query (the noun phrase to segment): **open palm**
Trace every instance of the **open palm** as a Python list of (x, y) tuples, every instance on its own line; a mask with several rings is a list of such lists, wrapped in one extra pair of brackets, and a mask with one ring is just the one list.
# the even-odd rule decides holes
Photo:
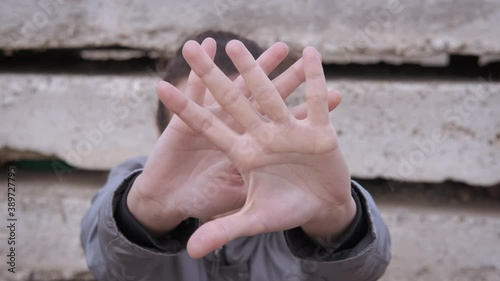
[[(193, 130), (175, 114), (154, 147), (147, 161), (143, 172), (138, 179), (141, 183), (141, 194), (149, 199), (149, 211), (156, 213), (163, 213), (171, 218), (173, 213), (177, 215), (177, 221), (190, 217), (195, 217), (205, 221), (215, 216), (241, 207), (245, 203), (247, 192), (247, 187), (244, 183), (239, 172), (225, 154), (205, 138), (202, 133)], [(186, 83), (184, 95), (198, 105), (203, 106), (211, 113), (233, 130), (238, 131), (244, 131), (243, 127), (217, 103), (213, 99), (211, 95), (205, 95), (206, 87), (202, 80), (192, 71)], [(301, 59), (273, 81), (283, 100), (290, 95), (305, 79)], [(287, 55), (288, 49), (284, 43), (275, 43), (258, 58), (257, 63), (267, 75), (279, 65)], [(206, 55), (207, 60), (214, 58), (216, 45), (214, 39), (208, 38), (202, 44), (199, 51)], [(252, 96), (244, 80), (241, 76), (234, 80), (233, 84), (244, 94), (245, 99)], [(294, 114), (299, 117), (306, 115), (304, 104), (293, 108)], [(333, 94), (330, 103), (332, 107), (337, 103)], [(163, 87), (158, 87), (158, 96), (162, 96)], [(169, 224), (165, 224), (165, 229), (159, 228), (160, 231), (169, 229)], [(258, 104), (254, 104), (254, 110), (259, 110)]]
[[(184, 46), (184, 56), (194, 71), (206, 85), (218, 103), (238, 124), (239, 129), (230, 126), (207, 109), (185, 96), (173, 86), (166, 83), (161, 83), (161, 101), (195, 132), (203, 137), (225, 154), (241, 175), (248, 192), (244, 206), (239, 212), (214, 220), (203, 225), (194, 233), (187, 246), (191, 256), (200, 257), (239, 237), (290, 229), (299, 226), (309, 229), (316, 229), (321, 217), (339, 218), (346, 213), (346, 206), (352, 206), (352, 199), (350, 194), (349, 173), (339, 149), (335, 132), (329, 121), (329, 97), (319, 55), (313, 48), (306, 48), (303, 53), (303, 68), (307, 85), (307, 104), (301, 107), (307, 114), (294, 114), (288, 110), (275, 83), (271, 82), (264, 71), (239, 41), (231, 41), (227, 46), (226, 50), (256, 101), (260, 110), (256, 110), (239, 87), (220, 71), (196, 42), (190, 41)], [(295, 117), (307, 115), (305, 119)]]

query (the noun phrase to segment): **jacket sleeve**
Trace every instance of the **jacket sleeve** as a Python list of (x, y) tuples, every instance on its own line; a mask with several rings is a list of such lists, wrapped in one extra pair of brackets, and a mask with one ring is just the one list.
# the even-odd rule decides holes
[(123, 192), (125, 192), (131, 179), (141, 172), (144, 162), (144, 158), (135, 158), (122, 163), (111, 171), (105, 184), (98, 192), (93, 199), (90, 207), (84, 216), (81, 223), (81, 242), (89, 269), (97, 280), (184, 280), (182, 272), (183, 268), (178, 266), (179, 262), (187, 266), (197, 266), (185, 253), (177, 248), (171, 251), (159, 251), (158, 249), (143, 247), (136, 244), (127, 239), (119, 229), (114, 218), (114, 212)]
[(295, 269), (288, 272), (288, 277), (284, 275), (284, 280), (295, 280), (292, 278), (298, 277), (308, 280), (320, 280), (367, 281), (376, 280), (382, 276), (386, 269), (391, 258), (391, 242), (389, 232), (371, 195), (357, 183), (353, 181), (352, 184), (353, 191), (358, 195), (359, 201), (358, 211), (362, 211), (365, 223), (367, 224), (367, 230), (363, 237), (351, 248), (338, 250), (325, 248), (310, 240), (305, 242), (298, 243), (297, 237), (292, 237), (291, 232), (287, 230), (284, 235), (289, 251), (294, 257), (298, 259), (298, 264)]

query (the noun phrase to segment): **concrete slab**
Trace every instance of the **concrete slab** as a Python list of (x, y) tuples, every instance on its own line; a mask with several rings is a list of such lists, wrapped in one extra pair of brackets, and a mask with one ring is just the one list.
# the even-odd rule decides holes
[(0, 115), (7, 120), (0, 130), (0, 159), (39, 158), (55, 158), (62, 159), (77, 167), (98, 170), (106, 170), (127, 159), (139, 155), (147, 155), (157, 136), (155, 125), (155, 117), (157, 101), (155, 89), (157, 79), (138, 76), (103, 76), (69, 75), (0, 75), (0, 86), (3, 90), (0, 95)]
[(401, 181), (422, 182), (441, 182), (447, 180), (463, 182), (473, 185), (493, 185), (500, 182), (500, 160), (500, 110), (500, 83), (487, 83), (480, 77), (477, 82), (391, 81), (333, 81), (329, 83), (330, 88), (337, 88), (344, 94), (342, 104), (331, 115), (332, 122), (337, 131), (341, 145), (353, 175), (362, 178), (387, 178)]
[(383, 61), (391, 63), (411, 62), (426, 65), (447, 65), (449, 54), (474, 55), (490, 58), (500, 55), (500, 30), (496, 27), (500, 12), (500, 3), (496, 1), (471, 1), (433, 0), (422, 2), (409, 0), (343, 1), (297, 1), (292, 4), (285, 0), (268, 2), (264, 0), (254, 1), (228, 0), (206, 1), (199, 0), (179, 1), (102, 0), (94, 1), (52, 0), (27, 1), (5, 0), (0, 15), (0, 49), (8, 50), (23, 49), (78, 48), (114, 46), (161, 51), (170, 56), (186, 36), (206, 29), (229, 30), (254, 39), (264, 46), (279, 40), (289, 43), (297, 55), (304, 46), (315, 45), (321, 52), (325, 62), (347, 63), (351, 62), (370, 63)]
[[(500, 182), (500, 116), (500, 83), (488, 83), (480, 77), (477, 81), (465, 82), (427, 81), (329, 80), (329, 87), (341, 90), (344, 94), (343, 103), (332, 113), (332, 121), (337, 131), (342, 148), (353, 176), (364, 178), (386, 178), (404, 181), (427, 182), (438, 182), (453, 180), (475, 185), (489, 186)], [(146, 76), (132, 76), (1, 74), (0, 79), (0, 120), (7, 120), (0, 129), (0, 161), (28, 158), (58, 158), (83, 169), (106, 170), (133, 156), (148, 154), (157, 136), (155, 125), (156, 96), (154, 90), (157, 79)], [(288, 100), (291, 105), (304, 100), (299, 91)]]
[[(0, 262), (0, 280), (44, 280), (48, 281), (63, 280), (92, 280), (88, 270), (80, 243), (80, 221), (98, 187), (105, 182), (106, 173), (86, 172), (77, 172), (65, 175), (61, 180), (53, 172), (29, 172), (18, 169), (16, 173), (16, 190), (15, 194), (16, 202), (16, 274), (8, 272), (6, 262)], [(0, 234), (0, 241), (7, 241), (8, 233), (6, 227), (2, 227)], [(6, 190), (0, 194), (0, 205), (7, 206), (7, 194)], [(7, 172), (2, 168), (1, 182), (6, 182)], [(0, 245), (1, 253), (6, 253), (7, 242)], [(2, 255), (2, 261), (6, 261), (6, 257)]]
[(457, 209), (406, 207), (402, 205), (396, 206), (387, 206), (381, 205), (384, 218), (390, 229), (393, 246), (393, 256), (392, 261), (382, 281), (417, 281), (440, 280), (460, 281), (479, 280), (497, 280), (500, 275), (500, 253), (497, 245), (500, 245), (500, 216), (498, 210), (478, 213), (470, 210), (466, 211)]

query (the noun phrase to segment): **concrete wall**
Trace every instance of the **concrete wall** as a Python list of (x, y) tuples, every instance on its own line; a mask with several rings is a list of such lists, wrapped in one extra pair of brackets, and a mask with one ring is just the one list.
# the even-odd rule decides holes
[[(392, 234), (394, 259), (382, 281), (446, 280), (451, 281), (480, 280), (497, 281), (500, 274), (499, 203), (486, 194), (487, 199), (477, 199), (469, 193), (496, 194), (500, 181), (500, 83), (481, 76), (467, 78), (431, 76), (398, 78), (381, 76), (375, 71), (350, 78), (329, 77), (329, 87), (339, 89), (344, 95), (342, 104), (331, 116), (353, 176), (366, 179), (379, 178), (410, 182), (407, 197), (395, 196), (403, 193), (396, 182), (379, 185), (379, 189), (391, 191), (375, 196)], [(188, 1), (92, 0), (3, 0), (0, 16), (0, 61), (20, 50), (40, 51), (77, 48), (85, 62), (91, 64), (98, 60), (125, 60), (145, 56), (149, 58), (170, 57), (185, 37), (205, 29), (220, 29), (232, 31), (255, 40), (265, 47), (278, 40), (288, 43), (293, 54), (299, 55), (304, 46), (311, 45), (319, 49), (325, 63), (414, 63), (425, 66), (447, 67), (451, 55), (477, 56), (479, 65), (500, 61), (500, 0), (410, 0), (294, 1), (192, 0)], [(18, 175), (19, 229), (19, 269), (16, 275), (7, 274), (5, 262), (0, 262), (0, 280), (91, 280), (79, 242), (79, 221), (111, 167), (130, 157), (148, 154), (157, 136), (154, 118), (157, 102), (154, 90), (158, 78), (146, 71), (124, 74), (120, 69), (110, 70), (105, 74), (73, 71), (68, 73), (41, 68), (36, 58), (20, 71), (0, 65), (0, 163), (25, 159), (61, 159), (80, 170), (70, 172), (59, 167), (40, 172), (19, 169)], [(6, 252), (7, 233), (3, 227), (0, 232), (0, 253)], [(299, 92), (287, 101), (291, 105), (304, 101)], [(440, 183), (434, 190), (422, 189), (421, 183)], [(462, 183), (486, 188), (461, 190)], [(0, 206), (6, 206), (6, 192), (0, 192)], [(53, 66), (63, 68), (65, 63), (54, 59)], [(6, 182), (5, 173), (1, 172), (0, 181)]]
[[(136, 49), (150, 56), (171, 55), (187, 35), (209, 28), (231, 30), (256, 40), (264, 46), (278, 40), (286, 41), (297, 55), (305, 45), (313, 45), (321, 51), (325, 63), (374, 62), (384, 61), (391, 63), (414, 62), (425, 65), (447, 65), (450, 54), (477, 55), (482, 63), (500, 59), (500, 30), (495, 27), (500, 15), (500, 1), (461, 1), (445, 0), (413, 1), (406, 0), (348, 1), (300, 1), (291, 5), (286, 1), (252, 1), (230, 0), (204, 1), (93, 1), (59, 0), (21, 1), (8, 0), (0, 11), (0, 48), (6, 53), (21, 49), (74, 48), (82, 50), (82, 57), (94, 57), (88, 48), (118, 46)], [(466, 83), (427, 80), (410, 82), (389, 80), (332, 81), (331, 85), (345, 92), (345, 99), (334, 120), (354, 176), (366, 178), (382, 177), (399, 180), (437, 182), (449, 179), (479, 185), (492, 185), (500, 182), (498, 156), (500, 143), (499, 104), (499, 86), (485, 78), (478, 77)], [(156, 136), (153, 119), (155, 106), (154, 85), (157, 78), (140, 76), (62, 75), (2, 74), (0, 76), (2, 117), (12, 121), (0, 128), (0, 162), (11, 159), (34, 158), (57, 158), (83, 169), (107, 169), (131, 156), (147, 154)], [(118, 52), (103, 56), (116, 59)]]
[[(185, 36), (209, 28), (231, 30), (257, 40), (264, 46), (282, 39), (297, 53), (306, 45), (313, 45), (321, 51), (325, 63), (372, 62), (384, 61), (391, 63), (414, 62), (426, 65), (446, 65), (450, 54), (477, 55), (481, 62), (494, 61), (500, 56), (500, 31), (495, 26), (500, 16), (500, 1), (469, 1), (435, 0), (422, 2), (405, 0), (349, 1), (300, 1), (291, 5), (286, 1), (252, 1), (230, 0), (204, 1), (91, 1), (59, 0), (21, 1), (8, 0), (0, 11), (0, 48), (7, 53), (19, 49), (73, 48), (82, 49), (100, 47), (119, 46), (141, 50), (152, 56), (171, 55)], [(421, 81), (408, 83), (403, 81), (338, 81), (330, 84), (345, 91), (345, 100), (335, 120), (354, 175), (366, 178), (382, 177), (400, 180), (437, 182), (450, 179), (478, 185), (491, 185), (500, 182), (497, 174), (500, 128), (497, 108), (499, 101), (498, 85), (478, 76), (467, 83)], [(0, 74), (2, 105), (1, 117), (13, 120), (0, 128), (0, 161), (24, 158), (60, 158), (77, 167), (88, 169), (107, 169), (131, 156), (148, 153), (156, 136), (153, 120), (155, 103), (154, 90), (155, 78), (106, 76), (28, 75)]]

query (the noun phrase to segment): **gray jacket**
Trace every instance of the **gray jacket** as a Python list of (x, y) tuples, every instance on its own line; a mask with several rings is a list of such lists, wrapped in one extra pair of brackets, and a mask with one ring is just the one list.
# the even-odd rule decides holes
[[(243, 237), (231, 242), (225, 246), (225, 257), (227, 264), (219, 266), (216, 261), (219, 257), (216, 253), (212, 253), (201, 259), (191, 259), (185, 250), (167, 251), (142, 247), (128, 240), (118, 228), (114, 216), (114, 211), (120, 196), (127, 187), (127, 182), (143, 170), (146, 157), (139, 157), (127, 161), (112, 169), (104, 186), (98, 191), (82, 221), (81, 241), (89, 268), (97, 280), (130, 280), (179, 281), (240, 280), (262, 281), (323, 280), (353, 281), (376, 280), (383, 274), (391, 258), (389, 233), (370, 194), (354, 181), (352, 185), (359, 195), (366, 217), (368, 228), (366, 235), (352, 248), (336, 252), (328, 256), (328, 260), (317, 258), (321, 255), (317, 250), (314, 255), (298, 257), (283, 232), (270, 233), (249, 237)], [(213, 270), (214, 264), (218, 266), (216, 271)]]

